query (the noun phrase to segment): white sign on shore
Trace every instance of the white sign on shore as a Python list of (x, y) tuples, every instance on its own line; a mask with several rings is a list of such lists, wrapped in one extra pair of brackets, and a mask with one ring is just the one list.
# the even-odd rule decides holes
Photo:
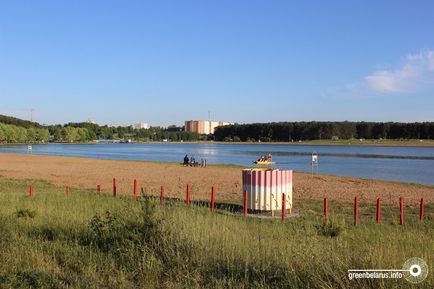
[(316, 168), (316, 175), (318, 175), (318, 155), (315, 151), (314, 153), (313, 151), (312, 156), (311, 164), (312, 168), (312, 176), (314, 175), (315, 171)]
[(312, 152), (312, 164), (318, 164), (318, 155), (315, 151), (313, 154)]

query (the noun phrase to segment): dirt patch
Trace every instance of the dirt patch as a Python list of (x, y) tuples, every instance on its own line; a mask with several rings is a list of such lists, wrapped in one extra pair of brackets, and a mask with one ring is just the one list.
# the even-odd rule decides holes
[[(135, 161), (103, 160), (81, 158), (16, 154), (0, 154), (1, 176), (20, 179), (42, 179), (57, 185), (85, 188), (96, 188), (99, 183), (103, 192), (110, 193), (112, 189), (112, 179), (116, 176), (119, 194), (133, 195), (133, 180), (137, 179), (141, 188), (148, 194), (159, 194), (160, 186), (164, 187), (165, 193), (169, 196), (183, 198), (185, 193), (185, 188), (187, 183), (191, 184), (192, 199), (208, 200), (211, 190), (211, 185), (216, 187), (216, 198), (220, 201), (226, 201), (241, 203), (242, 198), (241, 189), (241, 169), (216, 166), (210, 166), (206, 168), (199, 168), (185, 167), (176, 164)], [(389, 203), (398, 204), (399, 196), (404, 197), (406, 205), (417, 205), (422, 196), (428, 204), (434, 201), (434, 188), (423, 186), (382, 181), (322, 175), (313, 178), (310, 174), (294, 172), (294, 199), (320, 199), (327, 197), (331, 200), (353, 201), (355, 195), (358, 194), (361, 202), (374, 202), (380, 196), (384, 204)]]

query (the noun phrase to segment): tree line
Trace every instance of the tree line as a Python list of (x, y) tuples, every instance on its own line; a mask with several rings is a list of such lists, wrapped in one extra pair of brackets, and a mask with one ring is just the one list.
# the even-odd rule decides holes
[(49, 133), (48, 129), (44, 128), (39, 128), (31, 126), (27, 128), (19, 126), (8, 124), (0, 123), (0, 143), (22, 143), (45, 142), (49, 142)]
[(183, 131), (182, 127), (171, 127), (167, 128), (153, 127), (146, 129), (134, 129), (131, 127), (110, 127), (106, 126), (90, 125), (86, 123), (78, 123), (63, 125), (55, 125), (39, 128), (31, 126), (27, 128), (8, 124), (0, 123), (0, 143), (19, 143), (52, 142), (57, 142), (70, 143), (94, 141), (98, 139), (112, 139), (123, 140), (130, 139), (134, 141), (195, 141), (208, 139), (208, 136), (203, 136), (198, 134)]
[(434, 139), (434, 122), (403, 123), (393, 122), (316, 122), (286, 122), (239, 124), (217, 127), (213, 135), (201, 135), (190, 132), (185, 132), (183, 127), (172, 125), (166, 128), (158, 127), (152, 127), (148, 129), (135, 129), (131, 126), (110, 127), (86, 122), (44, 126), (37, 123), (6, 116), (0, 114), (0, 142), (5, 143), (56, 142), (87, 142), (99, 139), (116, 139), (121, 140), (130, 139), (134, 141), (200, 141), (205, 140), (228, 141), (259, 141), (268, 142), (272, 141), (281, 142), (311, 140), (342, 139)]
[(136, 129), (131, 126), (125, 126), (112, 127), (89, 123), (69, 123), (63, 126), (61, 125), (56, 125), (48, 126), (49, 131), (53, 142), (84, 142), (99, 139), (114, 139), (123, 140), (130, 139), (133, 141), (160, 141), (164, 140), (171, 141), (192, 141), (203, 140), (207, 138), (207, 136), (202, 136), (198, 134), (184, 131), (183, 127), (171, 126), (167, 128), (155, 127), (151, 127), (148, 129)]
[(271, 141), (282, 142), (306, 140), (347, 139), (434, 139), (434, 122), (407, 123), (389, 122), (385, 123), (379, 122), (352, 122), (347, 121), (343, 122), (283, 122), (267, 123), (239, 124), (217, 127), (214, 134), (215, 141), (262, 141), (267, 142)]
[(18, 127), (31, 128), (29, 127), (40, 128), (43, 127), (39, 124), (38, 123), (20, 119), (17, 118), (4, 115), (0, 115), (0, 123), (14, 125)]
[(72, 122), (64, 125), (53, 125), (43, 126), (37, 123), (3, 115), (0, 115), (0, 143), (21, 143), (44, 142), (64, 142), (69, 143), (93, 141), (99, 139), (112, 139), (123, 140), (130, 139), (134, 141), (194, 141), (210, 139), (210, 136), (202, 135), (195, 133), (185, 132), (183, 127), (172, 125), (166, 128), (156, 127), (152, 127), (148, 129), (135, 129), (131, 126), (121, 126), (113, 127), (105, 125), (103, 126), (96, 124), (84, 122), (76, 123)]

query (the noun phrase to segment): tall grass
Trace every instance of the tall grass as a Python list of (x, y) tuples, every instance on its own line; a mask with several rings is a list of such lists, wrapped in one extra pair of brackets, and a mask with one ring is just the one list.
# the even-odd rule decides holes
[(392, 207), (383, 207), (383, 223), (379, 225), (374, 222), (375, 207), (365, 204), (361, 204), (359, 225), (355, 228), (352, 223), (352, 208), (350, 204), (331, 202), (330, 222), (323, 225), (321, 201), (296, 200), (294, 209), (300, 213), (300, 217), (288, 218), (284, 225), (277, 219), (253, 217), (248, 218), (222, 211), (212, 215), (207, 208), (194, 206), (188, 210), (182, 203), (174, 203), (161, 206), (149, 198), (142, 198), (136, 203), (131, 196), (114, 198), (109, 195), (98, 195), (93, 191), (72, 188), (72, 196), (68, 198), (64, 189), (39, 181), (33, 181), (35, 191), (32, 200), (27, 197), (29, 181), (19, 181), (0, 178), (0, 287), (5, 288), (433, 288), (434, 280), (431, 272), (423, 284), (413, 285), (404, 280), (348, 280), (347, 269), (372, 268), (401, 268), (406, 259), (413, 257), (422, 257), (432, 269), (434, 244), (434, 228), (431, 205), (426, 208), (427, 221), (418, 222), (416, 209), (406, 208), (406, 226), (398, 226), (399, 211)]

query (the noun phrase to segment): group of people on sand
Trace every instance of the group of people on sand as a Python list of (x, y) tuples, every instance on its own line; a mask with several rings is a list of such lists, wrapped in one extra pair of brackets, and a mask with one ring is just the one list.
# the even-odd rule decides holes
[(183, 161), (183, 165), (185, 166), (189, 166), (193, 167), (201, 165), (199, 166), (203, 167), (206, 166), (206, 160), (202, 159), (200, 164), (195, 160), (194, 156), (192, 156), (189, 158), (187, 154), (186, 154)]
[(271, 152), (270, 152), (267, 157), (265, 155), (261, 155), (259, 159), (258, 158), (257, 162), (266, 162), (264, 161), (272, 162), (272, 156)]

